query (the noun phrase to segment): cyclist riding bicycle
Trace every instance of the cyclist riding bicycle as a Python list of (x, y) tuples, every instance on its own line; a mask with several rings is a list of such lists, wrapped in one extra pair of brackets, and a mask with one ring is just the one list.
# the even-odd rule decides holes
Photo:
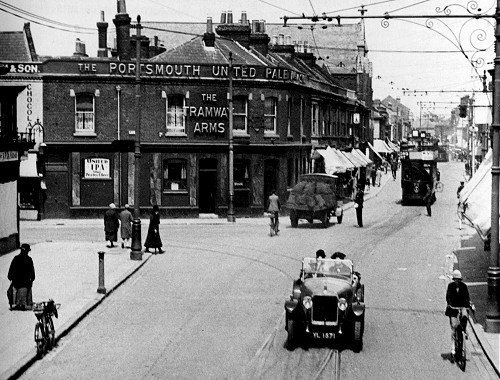
[(274, 216), (274, 223), (276, 227), (276, 231), (279, 232), (279, 212), (281, 209), (281, 205), (279, 199), (280, 198), (276, 195), (276, 191), (273, 189), (268, 199), (268, 212)]
[(470, 306), (470, 299), (467, 285), (462, 280), (462, 273), (457, 269), (453, 271), (452, 276), (453, 281), (448, 284), (446, 295), (446, 299), (447, 305), (457, 309), (451, 309), (447, 307), (447, 311), (446, 315), (449, 316), (451, 331), (452, 348), (451, 351), (452, 355), (455, 355), (455, 330), (460, 322), (458, 318), (461, 310), (462, 315), (467, 315), (467, 310)]

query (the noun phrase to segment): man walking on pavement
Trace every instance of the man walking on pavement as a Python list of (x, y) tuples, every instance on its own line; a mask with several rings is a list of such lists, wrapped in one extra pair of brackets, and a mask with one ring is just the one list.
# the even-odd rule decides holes
[(362, 213), (363, 207), (364, 198), (364, 194), (363, 190), (359, 187), (355, 196), (355, 200), (354, 206), (356, 210), (357, 222), (358, 223), (356, 227), (363, 227)]

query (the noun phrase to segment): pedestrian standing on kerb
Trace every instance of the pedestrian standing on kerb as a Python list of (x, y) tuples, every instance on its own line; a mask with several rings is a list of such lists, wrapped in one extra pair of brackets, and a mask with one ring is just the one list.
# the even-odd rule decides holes
[(150, 218), (150, 222), (146, 239), (144, 246), (146, 247), (145, 252), (152, 252), (148, 249), (154, 248), (154, 255), (157, 249), (160, 254), (166, 252), (162, 248), (162, 242), (159, 234), (159, 230), (160, 218), (159, 209), (158, 205), (153, 205), (152, 212)]
[(129, 210), (129, 205), (125, 203), (124, 210), (120, 214), (120, 229), (122, 241), (121, 246), (123, 248), (130, 248), (130, 242), (132, 231), (132, 224), (133, 218), (131, 213)]
[(360, 188), (359, 187), (356, 193), (354, 201), (354, 205), (356, 212), (357, 219), (357, 223), (356, 227), (363, 227), (362, 213), (363, 207), (364, 197), (364, 193), (362, 189)]
[(432, 215), (431, 210), (432, 198), (432, 194), (433, 196), (431, 185), (427, 184), (426, 186), (427, 190), (425, 195), (423, 199), (425, 203), (427, 212), (427, 216), (431, 217)]
[(11, 310), (15, 309), (22, 310), (31, 309), (33, 305), (32, 294), (32, 285), (35, 279), (35, 271), (32, 258), (28, 255), (31, 249), (29, 244), (22, 244), (20, 253), (14, 257), (10, 265), (8, 274), (8, 278), (11, 282), (8, 292), (10, 308)]
[(108, 243), (107, 248), (112, 248), (117, 247), (113, 244), (118, 241), (119, 218), (116, 212), (116, 207), (114, 203), (110, 203), (109, 207), (104, 216), (104, 222), (105, 238)]

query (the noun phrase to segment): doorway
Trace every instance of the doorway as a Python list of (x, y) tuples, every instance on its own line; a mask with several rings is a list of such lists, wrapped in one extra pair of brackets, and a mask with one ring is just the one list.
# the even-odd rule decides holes
[(208, 158), (206, 159), (200, 159), (199, 164), (199, 213), (216, 213), (217, 178), (217, 173), (218, 163), (216, 159)]

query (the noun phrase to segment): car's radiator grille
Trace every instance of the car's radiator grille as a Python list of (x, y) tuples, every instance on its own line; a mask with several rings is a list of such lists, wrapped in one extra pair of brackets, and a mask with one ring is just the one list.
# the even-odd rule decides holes
[(337, 297), (333, 296), (314, 296), (313, 300), (312, 315), (312, 321), (333, 322), (337, 321)]

